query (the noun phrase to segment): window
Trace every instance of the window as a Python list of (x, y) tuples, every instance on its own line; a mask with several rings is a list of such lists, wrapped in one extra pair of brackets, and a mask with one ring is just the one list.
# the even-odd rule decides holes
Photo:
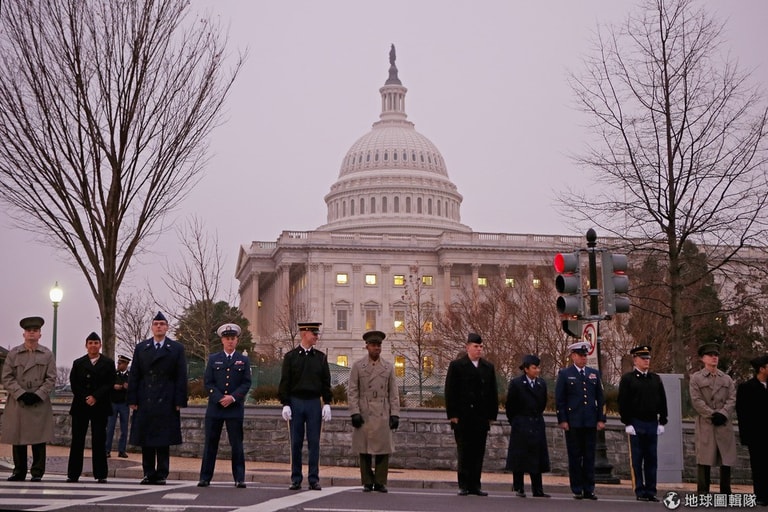
[(450, 281), (450, 286), (454, 288), (460, 287), (461, 285), (461, 277), (459, 276), (452, 275)]
[(397, 333), (401, 333), (405, 331), (405, 311), (401, 310), (394, 311), (394, 331)]
[(337, 285), (345, 285), (349, 284), (349, 277), (347, 273), (337, 273), (336, 276), (336, 281)]
[(405, 213), (411, 213), (411, 197), (406, 197)]
[(427, 275), (425, 275), (421, 277), (422, 284), (426, 286), (433, 286), (433, 276)]
[(376, 310), (369, 309), (365, 311), (365, 330), (367, 331), (376, 329)]
[(350, 201), (350, 215), (355, 215), (355, 200), (353, 199), (351, 200)]
[(513, 278), (505, 278), (505, 286), (508, 287), (512, 288), (515, 287), (515, 279)]
[(374, 197), (370, 198), (370, 213), (374, 214), (375, 212), (376, 214), (376, 201)]
[(396, 286), (404, 286), (405, 284), (405, 276), (403, 275), (394, 275), (393, 278), (393, 285)]
[(336, 363), (338, 366), (347, 367), (348, 365), (348, 356), (344, 355), (338, 355), (336, 358)]
[(395, 356), (395, 360), (394, 364), (395, 368), (395, 373), (396, 377), (405, 377), (405, 356)]
[(361, 215), (365, 213), (365, 201), (362, 197), (360, 200), (360, 213)]
[(477, 281), (478, 286), (484, 286), (482, 287), (488, 286), (488, 278), (486, 277), (479, 277), (478, 276)]
[(337, 323), (337, 331), (347, 331), (348, 327), (348, 310), (344, 309), (340, 309), (335, 313), (337, 313), (336, 317)]
[(369, 286), (375, 286), (377, 283), (377, 275), (375, 274), (365, 274), (365, 284)]
[(432, 377), (434, 370), (434, 361), (432, 356), (424, 356), (423, 359), (422, 366), (423, 372), (425, 377)]
[(428, 333), (434, 332), (433, 331), (433, 322), (428, 320), (429, 321), (425, 321), (423, 325), (423, 332)]
[(394, 197), (394, 213), (399, 213), (399, 196), (395, 196), (397, 197)]
[(533, 281), (533, 287), (537, 289), (540, 288), (541, 284), (541, 280), (538, 278), (534, 278)]
[(421, 197), (418, 197), (417, 200), (417, 212), (418, 214), (422, 214), (423, 212), (422, 207), (423, 201)]
[(387, 198), (385, 195), (382, 199), (382, 211), (383, 213), (387, 213), (387, 209), (388, 203)]

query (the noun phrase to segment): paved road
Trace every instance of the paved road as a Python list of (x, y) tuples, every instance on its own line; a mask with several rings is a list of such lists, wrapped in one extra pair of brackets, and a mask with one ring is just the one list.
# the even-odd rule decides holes
[(391, 488), (389, 493), (362, 493), (360, 487), (329, 486), (320, 491), (290, 491), (283, 485), (270, 484), (252, 485), (246, 489), (235, 489), (230, 483), (214, 483), (206, 489), (196, 488), (196, 481), (169, 481), (166, 486), (141, 486), (133, 479), (111, 479), (108, 484), (98, 484), (86, 478), (78, 484), (67, 484), (61, 475), (47, 476), (42, 483), (0, 481), (0, 510), (103, 512), (170, 511), (247, 512), (287, 511), (392, 512), (448, 512), (480, 509), (484, 512), (521, 512), (563, 509), (578, 512), (665, 510), (663, 504), (641, 503), (628, 496), (604, 495), (597, 501), (576, 501), (568, 494), (554, 493), (551, 499), (517, 498), (509, 492), (495, 491), (488, 497), (458, 497), (454, 490)]

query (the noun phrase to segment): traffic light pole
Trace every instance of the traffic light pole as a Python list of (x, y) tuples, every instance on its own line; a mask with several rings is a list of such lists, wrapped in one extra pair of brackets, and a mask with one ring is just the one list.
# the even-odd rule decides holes
[[(589, 258), (589, 300), (590, 316), (595, 317), (599, 317), (599, 289), (597, 285), (596, 245), (597, 235), (594, 229), (590, 228), (586, 233), (588, 258)], [(595, 480), (597, 483), (612, 484), (619, 484), (620, 480), (612, 475), (612, 471), (613, 467), (608, 460), (607, 455), (607, 447), (605, 433), (605, 429), (597, 431), (595, 466)], [(602, 381), (602, 359), (601, 352), (602, 338), (600, 334), (599, 321), (598, 322), (598, 334), (596, 342), (596, 348), (598, 367)]]

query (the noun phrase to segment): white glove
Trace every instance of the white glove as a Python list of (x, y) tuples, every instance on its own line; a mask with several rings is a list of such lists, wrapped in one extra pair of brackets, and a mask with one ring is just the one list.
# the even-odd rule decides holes
[(290, 421), (292, 417), (292, 412), (290, 407), (291, 406), (285, 405), (282, 410), (282, 418), (286, 421)]
[(665, 431), (665, 427), (662, 425), (658, 425), (657, 428), (657, 435), (663, 435)]
[(635, 428), (631, 425), (627, 425), (625, 428), (625, 432), (631, 436), (636, 434)]
[(331, 420), (332, 416), (330, 405), (327, 404), (323, 406), (322, 413), (322, 420), (326, 422)]

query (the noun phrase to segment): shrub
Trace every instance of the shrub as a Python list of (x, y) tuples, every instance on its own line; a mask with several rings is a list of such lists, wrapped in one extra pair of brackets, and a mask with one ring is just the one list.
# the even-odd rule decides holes
[(341, 403), (347, 403), (348, 401), (347, 390), (344, 384), (338, 384), (332, 388), (332, 403), (336, 404)]
[(207, 394), (205, 388), (203, 379), (193, 379), (188, 381), (188, 397), (193, 398), (207, 398)]
[(257, 403), (262, 403), (270, 401), (278, 400), (278, 386), (274, 385), (263, 385), (255, 387), (250, 394), (252, 399)]

